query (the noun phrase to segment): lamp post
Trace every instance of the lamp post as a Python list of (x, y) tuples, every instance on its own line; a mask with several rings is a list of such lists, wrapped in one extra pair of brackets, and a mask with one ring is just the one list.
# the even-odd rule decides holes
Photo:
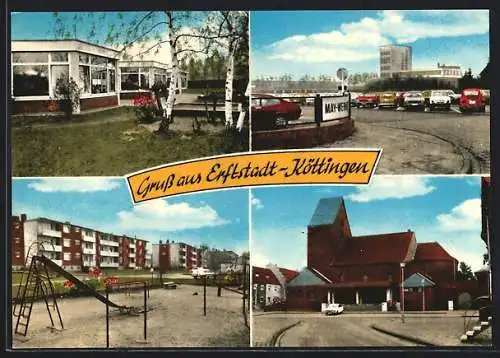
[(422, 289), (422, 311), (425, 311), (425, 282), (424, 278), (421, 279)]
[(400, 262), (401, 272), (401, 318), (403, 324), (405, 322), (404, 311), (404, 270), (405, 264), (403, 261), (401, 264)]

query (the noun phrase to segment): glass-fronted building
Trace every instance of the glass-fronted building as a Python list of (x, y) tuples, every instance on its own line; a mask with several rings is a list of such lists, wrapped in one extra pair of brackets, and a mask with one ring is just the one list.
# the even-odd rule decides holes
[(65, 76), (74, 79), (80, 89), (80, 101), (76, 113), (85, 110), (97, 108), (117, 106), (120, 104), (119, 92), (118, 69), (119, 52), (112, 49), (78, 40), (24, 40), (11, 42), (11, 92), (14, 114), (19, 113), (59, 112), (56, 95), (57, 80)]
[[(119, 61), (120, 77), (120, 93), (121, 99), (132, 99), (142, 92), (149, 92), (153, 84), (162, 82), (166, 84), (171, 75), (171, 70), (168, 65), (155, 61), (147, 61), (138, 60), (134, 61)], [(188, 73), (182, 70), (180, 74), (180, 79), (176, 84), (176, 89), (180, 92), (188, 87)]]

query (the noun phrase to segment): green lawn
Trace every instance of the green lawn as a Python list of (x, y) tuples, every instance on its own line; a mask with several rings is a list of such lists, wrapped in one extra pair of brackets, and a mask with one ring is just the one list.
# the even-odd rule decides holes
[[(13, 119), (12, 144), (13, 176), (120, 176), (132, 172), (151, 167), (172, 162), (220, 154), (243, 151), (247, 151), (247, 146), (241, 143), (241, 139), (219, 133), (201, 133), (197, 134), (172, 132), (166, 135), (153, 133), (136, 124), (134, 115), (129, 108), (119, 108), (115, 110), (88, 114), (70, 123), (62, 123), (57, 117), (51, 119), (36, 117), (32, 118), (24, 117), (24, 125), (14, 123), (20, 118)], [(37, 120), (46, 122), (51, 120), (52, 124), (37, 125)], [(26, 125), (26, 120), (31, 120), (33, 125)]]

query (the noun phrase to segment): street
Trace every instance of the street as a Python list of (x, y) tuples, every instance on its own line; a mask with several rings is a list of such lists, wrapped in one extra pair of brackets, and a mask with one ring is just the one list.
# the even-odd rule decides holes
[[(457, 108), (453, 107), (449, 112), (402, 111), (391, 109), (384, 110), (352, 108), (352, 117), (356, 122), (356, 132), (350, 137), (322, 147), (331, 148), (384, 148), (377, 170), (377, 174), (482, 174), (490, 172), (490, 114), (488, 108), (486, 113), (462, 114), (457, 112)], [(303, 114), (300, 121), (307, 121), (313, 119), (313, 107), (303, 107)]]
[[(407, 314), (404, 324), (398, 313), (349, 313), (338, 316), (327, 316), (317, 313), (289, 313), (253, 314), (253, 346), (305, 347), (379, 347), (418, 346), (416, 342), (398, 338), (374, 329), (373, 326), (427, 342), (431, 345), (442, 346), (454, 346), (461, 345), (459, 337), (463, 332), (464, 319), (461, 311), (439, 314), (431, 313)], [(484, 334), (483, 344), (491, 344), (491, 330)]]

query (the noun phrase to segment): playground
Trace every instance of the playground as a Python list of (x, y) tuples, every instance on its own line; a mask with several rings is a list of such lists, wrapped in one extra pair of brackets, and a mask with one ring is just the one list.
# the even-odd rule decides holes
[[(206, 316), (203, 315), (203, 286), (187, 285), (178, 285), (176, 289), (151, 289), (147, 301), (147, 341), (143, 339), (144, 321), (143, 314), (120, 314), (119, 310), (111, 307), (109, 313), (109, 348), (174, 347), (249, 347), (249, 331), (245, 326), (241, 310), (242, 298), (241, 294), (223, 290), (221, 296), (217, 297), (217, 288), (208, 286), (206, 294)], [(106, 305), (91, 297), (61, 299), (57, 301), (64, 325), (64, 330), (49, 329), (50, 321), (44, 301), (39, 301), (34, 304), (26, 337), (13, 334), (13, 348), (106, 348)], [(109, 293), (109, 299), (117, 304), (142, 308), (144, 296), (143, 290)]]

